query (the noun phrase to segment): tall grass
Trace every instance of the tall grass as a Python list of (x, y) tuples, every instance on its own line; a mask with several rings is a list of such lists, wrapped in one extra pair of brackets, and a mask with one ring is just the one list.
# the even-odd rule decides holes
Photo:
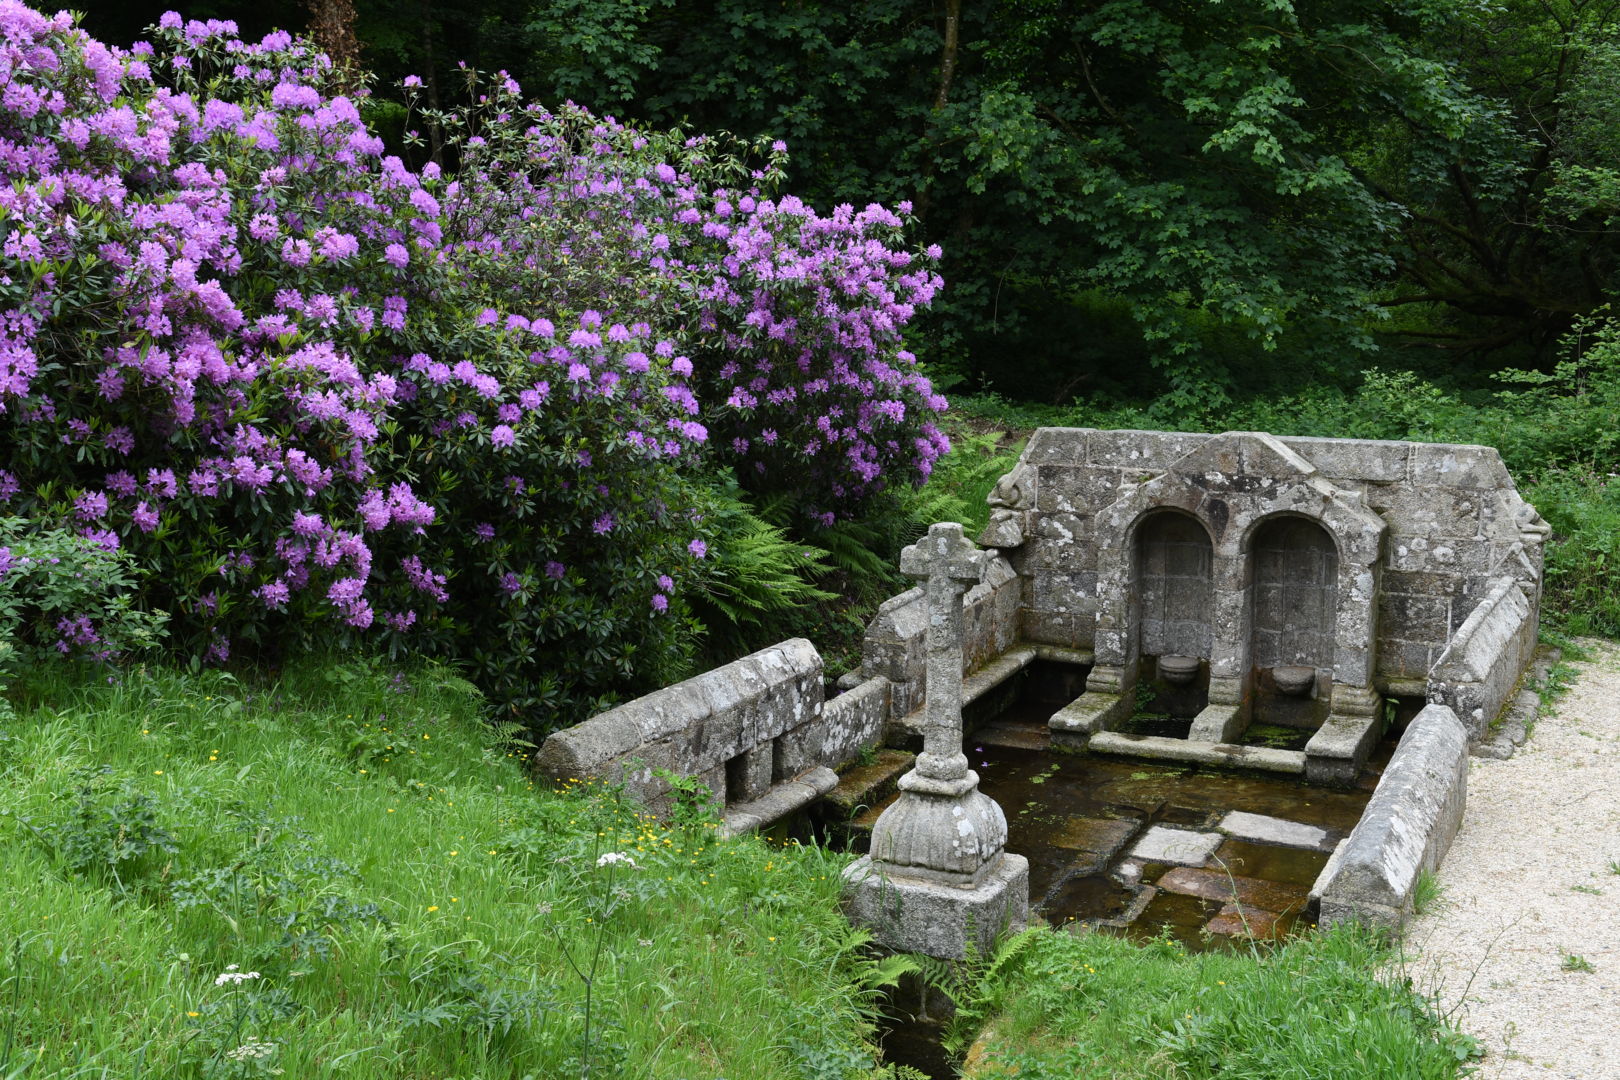
[(385, 1078), (734, 1077), (802, 1079), (805, 1059), (830, 1056), (871, 1064), (869, 1007), (877, 972), (837, 909), (841, 857), (814, 847), (773, 846), (755, 837), (717, 843), (711, 827), (664, 828), (607, 788), (579, 782), (554, 792), (524, 768), (525, 748), (504, 742), (481, 721), (471, 686), (438, 668), (396, 673), (354, 662), (291, 673), (273, 685), (253, 688), (225, 674), (142, 673), (30, 687), (0, 733), (0, 891), (0, 1076), (159, 1078), (256, 1076)]
[(1434, 1014), (1427, 999), (1402, 980), (1376, 975), (1387, 956), (1368, 932), (1347, 926), (1291, 940), (1269, 952), (1210, 952), (1191, 954), (1167, 938), (1144, 946), (1104, 934), (1036, 930), (1013, 942), (1014, 958), (997, 966), (974, 1006), (976, 1014), (996, 1017), (967, 1074), (975, 1078), (1091, 1076), (1120, 1080), (1391, 1080), (1450, 1080), (1478, 1046)]

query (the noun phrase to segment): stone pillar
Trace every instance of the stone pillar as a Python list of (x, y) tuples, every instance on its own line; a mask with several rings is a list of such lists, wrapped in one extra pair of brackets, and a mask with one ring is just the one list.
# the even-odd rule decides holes
[(924, 746), (913, 770), (899, 780), (900, 797), (877, 819), (869, 853), (845, 870), (845, 907), (853, 922), (870, 928), (879, 944), (897, 951), (918, 952), (946, 959), (962, 959), (971, 947), (986, 956), (1001, 930), (1022, 928), (1028, 916), (1028, 862), (1022, 857), (1004, 852), (1008, 826), (1001, 808), (980, 790), (962, 748), (962, 596), (984, 573), (986, 558), (954, 523), (933, 525), (926, 537), (902, 553), (901, 570), (925, 583), (927, 607)]

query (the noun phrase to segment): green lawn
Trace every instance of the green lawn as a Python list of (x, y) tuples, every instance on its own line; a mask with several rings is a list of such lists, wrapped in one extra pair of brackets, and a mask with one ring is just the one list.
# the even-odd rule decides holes
[[(753, 838), (718, 843), (710, 828), (664, 829), (597, 785), (536, 786), (519, 747), (504, 745), (477, 718), (477, 698), (463, 682), (434, 669), (398, 675), (358, 665), (313, 670), (252, 690), (227, 675), (143, 674), (35, 689), (0, 729), (4, 798), (0, 815), (0, 1018), (0, 1077), (343, 1077), (500, 1078), (582, 1076), (775, 1078), (864, 1075), (873, 1067), (865, 985), (875, 973), (836, 908), (841, 855)], [(611, 851), (635, 861), (601, 861)]]

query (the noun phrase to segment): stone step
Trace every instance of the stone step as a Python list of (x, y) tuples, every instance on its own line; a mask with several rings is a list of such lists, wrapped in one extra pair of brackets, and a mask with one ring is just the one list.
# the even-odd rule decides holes
[(803, 808), (833, 790), (837, 783), (837, 775), (824, 766), (815, 766), (790, 779), (777, 783), (756, 800), (727, 806), (724, 811), (718, 835), (728, 838), (761, 828)]
[(1305, 772), (1306, 756), (1304, 752), (1153, 736), (1132, 735), (1118, 732), (1103, 731), (1090, 736), (1089, 749), (1097, 753), (1228, 767), (1245, 768), (1291, 775), (1301, 775)]
[(898, 779), (912, 768), (915, 755), (892, 749), (879, 749), (871, 764), (855, 765), (843, 771), (836, 786), (825, 798), (836, 810), (838, 819), (848, 819), (861, 809), (881, 802), (894, 793)]
[(868, 807), (849, 820), (847, 827), (851, 833), (870, 833), (882, 812), (895, 802), (899, 794), (898, 790), (885, 797), (882, 801)]
[(1051, 749), (1051, 731), (1044, 725), (993, 722), (975, 729), (969, 741), (976, 745), (990, 745), (1009, 748), (1042, 751)]

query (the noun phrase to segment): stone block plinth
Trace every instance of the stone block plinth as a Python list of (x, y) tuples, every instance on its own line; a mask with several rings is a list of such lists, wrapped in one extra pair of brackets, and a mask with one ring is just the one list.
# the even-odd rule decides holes
[(1017, 854), (1004, 854), (977, 885), (965, 886), (889, 874), (865, 855), (844, 870), (844, 909), (851, 921), (872, 931), (877, 945), (896, 952), (919, 953), (947, 960), (963, 960), (972, 948), (980, 958), (989, 956), (999, 935), (1024, 929), (1028, 919), (1028, 861)]

